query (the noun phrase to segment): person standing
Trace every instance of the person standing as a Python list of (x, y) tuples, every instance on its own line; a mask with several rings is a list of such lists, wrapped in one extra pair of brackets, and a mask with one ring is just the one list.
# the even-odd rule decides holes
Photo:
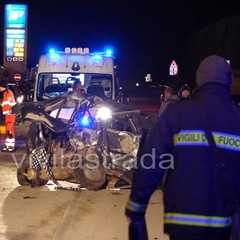
[(159, 110), (159, 117), (161, 117), (161, 116), (168, 106), (170, 104), (175, 102), (179, 100), (179, 97), (175, 94), (174, 93), (174, 89), (171, 87), (167, 87), (164, 92), (164, 97)]
[[(240, 201), (240, 193), (239, 189), (240, 183), (240, 108), (233, 103), (230, 93), (230, 89), (232, 73), (229, 65), (225, 59), (215, 54), (204, 59), (198, 67), (196, 74), (196, 82), (199, 88), (195, 97), (186, 101), (180, 101), (175, 104), (170, 105), (156, 125), (151, 135), (140, 154), (138, 164), (133, 174), (133, 180), (131, 192), (125, 210), (125, 214), (130, 222), (143, 220), (151, 196), (164, 176), (163, 194), (164, 204), (164, 232), (169, 235), (170, 240), (230, 240), (232, 216), (236, 203)], [(230, 179), (228, 184), (226, 180), (227, 175)]]
[(75, 80), (72, 87), (73, 91), (77, 91), (83, 94), (86, 94), (86, 92), (82, 85), (81, 81), (79, 80)]
[(2, 80), (1, 82), (0, 80), (0, 92), (4, 93), (3, 94), (2, 109), (3, 114), (5, 117), (6, 136), (5, 143), (5, 147), (0, 151), (7, 152), (14, 152), (15, 150), (15, 137), (14, 126), (16, 118), (16, 115), (10, 113), (11, 108), (16, 104), (15, 99), (13, 92), (9, 89), (6, 81)]
[(179, 93), (178, 93), (180, 100), (187, 99), (191, 98), (191, 92), (190, 87), (186, 84), (184, 85), (179, 89)]

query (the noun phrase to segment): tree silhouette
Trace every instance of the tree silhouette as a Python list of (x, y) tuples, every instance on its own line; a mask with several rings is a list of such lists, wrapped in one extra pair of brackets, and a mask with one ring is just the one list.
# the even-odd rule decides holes
[(202, 59), (210, 55), (215, 54), (219, 55), (226, 58), (226, 59), (230, 60), (231, 66), (234, 71), (239, 71), (240, 69), (240, 16), (229, 16), (225, 18), (211, 23), (210, 23), (203, 28), (199, 31), (193, 34), (190, 38), (187, 45), (188, 51), (189, 70), (191, 75), (194, 76), (198, 65)]

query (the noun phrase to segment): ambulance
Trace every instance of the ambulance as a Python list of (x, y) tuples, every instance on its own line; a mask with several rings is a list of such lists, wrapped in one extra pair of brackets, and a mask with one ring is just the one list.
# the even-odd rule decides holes
[(102, 92), (104, 97), (107, 99), (117, 100), (118, 90), (118, 86), (116, 76), (116, 68), (114, 64), (114, 58), (110, 51), (89, 53), (89, 48), (65, 48), (64, 52), (49, 51), (49, 54), (40, 56), (38, 66), (34, 90), (33, 102), (37, 102), (49, 99), (56, 96), (65, 95), (72, 90), (73, 83), (77, 80), (81, 82), (83, 88), (87, 93), (91, 93), (91, 89), (96, 89), (96, 85)]

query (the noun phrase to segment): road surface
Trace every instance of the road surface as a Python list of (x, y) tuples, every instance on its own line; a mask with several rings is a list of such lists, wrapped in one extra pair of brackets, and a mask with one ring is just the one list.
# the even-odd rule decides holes
[[(28, 127), (27, 125), (16, 128), (17, 144), (18, 148), (14, 154), (4, 153), (0, 153), (0, 167), (1, 171), (0, 178), (0, 240), (101, 240), (124, 240), (128, 239), (128, 235), (127, 231), (128, 227), (126, 219), (124, 215), (124, 209), (131, 189), (107, 189), (96, 191), (81, 190), (77, 191), (61, 190), (56, 190), (54, 185), (50, 180), (46, 186), (33, 188), (26, 186), (20, 186), (17, 181), (16, 174), (17, 164), (25, 157), (26, 152), (24, 140), (24, 133)], [(162, 194), (161, 190), (157, 190), (152, 197), (147, 211), (146, 218), (150, 240), (169, 240), (168, 236), (163, 234), (163, 225), (162, 221), (163, 217)], [(69, 185), (69, 183), (61, 182), (62, 185), (67, 186), (78, 187), (75, 185)], [(3, 144), (3, 137), (0, 142)]]

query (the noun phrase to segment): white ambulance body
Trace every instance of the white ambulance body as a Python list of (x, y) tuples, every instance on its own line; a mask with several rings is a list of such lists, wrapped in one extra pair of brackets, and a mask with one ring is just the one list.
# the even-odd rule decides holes
[(71, 49), (66, 47), (65, 52), (53, 52), (49, 54), (41, 56), (39, 60), (34, 92), (33, 102), (42, 101), (57, 96), (66, 94), (72, 89), (72, 85), (75, 80), (80, 80), (85, 91), (90, 92), (89, 88), (94, 85), (99, 85), (103, 89), (105, 98), (115, 100), (117, 87), (115, 76), (114, 57), (104, 53), (89, 53), (88, 48), (75, 48)]

